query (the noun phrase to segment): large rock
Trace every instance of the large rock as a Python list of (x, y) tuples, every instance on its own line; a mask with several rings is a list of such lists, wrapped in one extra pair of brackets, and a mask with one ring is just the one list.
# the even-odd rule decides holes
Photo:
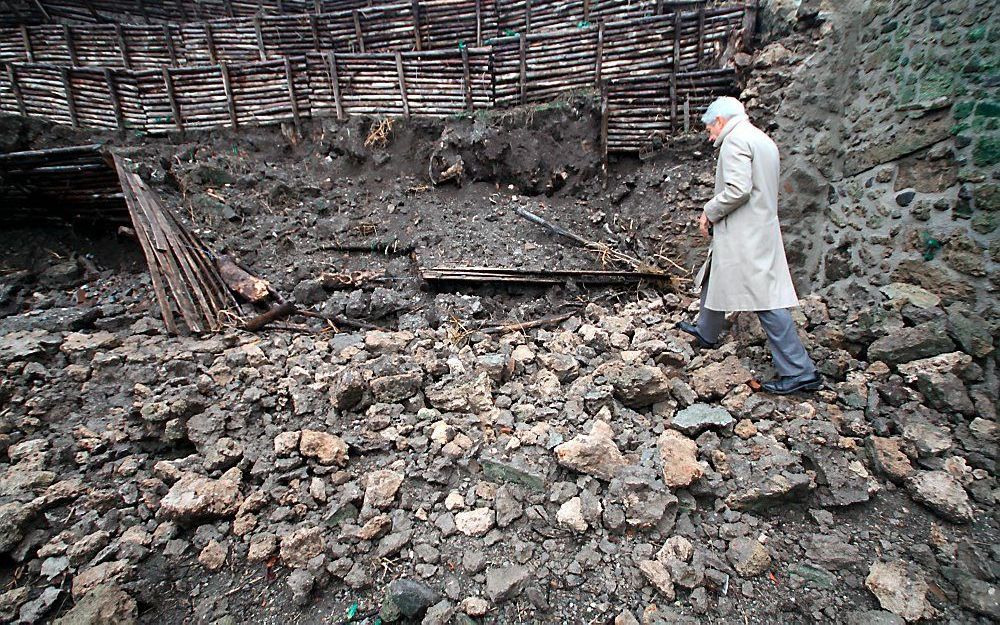
[(962, 606), (991, 619), (993, 623), (1000, 622), (1000, 594), (995, 584), (979, 579), (958, 567), (943, 567), (941, 571), (943, 576), (957, 588), (959, 595), (959, 601)]
[(165, 496), (161, 499), (159, 513), (163, 518), (183, 524), (191, 524), (229, 517), (234, 515), (243, 501), (239, 488), (239, 484), (234, 481), (223, 478), (217, 480), (191, 473), (185, 475), (173, 485)]
[(40, 508), (34, 503), (28, 504), (13, 502), (0, 505), (0, 554), (5, 553), (15, 548), (25, 536), (27, 526), (38, 513)]
[(732, 540), (726, 553), (727, 558), (737, 572), (744, 577), (753, 577), (766, 571), (771, 566), (771, 557), (767, 548), (757, 540), (751, 538), (742, 537)]
[(458, 412), (481, 413), (493, 408), (492, 391), (492, 384), (488, 374), (484, 372), (469, 380), (459, 382), (451, 379), (445, 380), (425, 389), (427, 399), (433, 407), (446, 412)]
[(916, 383), (917, 387), (934, 408), (947, 412), (953, 411), (968, 415), (974, 415), (975, 409), (964, 384), (959, 376), (971, 365), (972, 357), (961, 352), (951, 352), (927, 358), (919, 359), (898, 366), (898, 370), (909, 383)]
[(114, 584), (102, 584), (86, 594), (67, 612), (61, 617), (54, 621), (52, 625), (132, 625), (137, 623), (138, 610), (136, 601), (127, 593)]
[(913, 474), (914, 470), (906, 454), (901, 451), (899, 439), (893, 438), (885, 438), (871, 435), (866, 441), (866, 447), (875, 470), (897, 484), (902, 483)]
[(24, 360), (40, 356), (52, 351), (60, 345), (62, 339), (59, 334), (53, 334), (43, 330), (32, 330), (30, 331), (17, 331), (5, 334), (0, 333), (0, 364), (6, 364), (13, 361)]
[(299, 450), (302, 456), (309, 458), (315, 458), (321, 465), (330, 465), (345, 466), (348, 462), (348, 447), (346, 442), (339, 437), (325, 432), (310, 430), (303, 430), (299, 442)]
[(670, 379), (657, 367), (642, 365), (637, 366), (618, 361), (614, 361), (603, 365), (595, 371), (594, 377), (603, 376), (612, 387), (614, 395), (624, 404), (633, 408), (643, 408), (670, 398)]
[(311, 559), (323, 553), (325, 549), (322, 527), (305, 527), (297, 530), (281, 538), (280, 545), (280, 555), (282, 560), (287, 566), (295, 568), (305, 568)]
[(521, 592), (525, 585), (532, 577), (531, 571), (527, 567), (520, 565), (510, 565), (488, 570), (486, 574), (486, 592), (491, 601), (497, 603), (505, 600)]
[(14, 315), (0, 320), (0, 334), (5, 334), (16, 331), (37, 330), (43, 330), (51, 332), (68, 331), (75, 331), (93, 327), (95, 322), (101, 315), (101, 309), (94, 307), (70, 307), (68, 308), (56, 308), (27, 312), (20, 315)]
[(559, 465), (608, 481), (614, 479), (622, 469), (629, 464), (619, 450), (613, 439), (613, 431), (609, 425), (602, 421), (595, 421), (590, 434), (580, 435), (554, 448)]
[(350, 410), (361, 402), (369, 388), (368, 382), (357, 368), (348, 367), (339, 371), (330, 381), (330, 397), (332, 405), (339, 410)]
[(391, 506), (400, 487), (404, 480), (403, 474), (390, 470), (379, 470), (369, 474), (366, 478), (366, 487), (364, 499), (364, 506), (370, 508), (387, 508)]
[(736, 356), (730, 356), (717, 363), (713, 363), (694, 372), (691, 377), (691, 385), (700, 398), (707, 399), (724, 396), (736, 386), (749, 382), (752, 378), (752, 374), (740, 362)]
[(423, 614), (433, 605), (438, 602), (440, 596), (434, 589), (419, 581), (404, 578), (393, 581), (388, 587), (385, 598), (382, 604), (379, 616), (383, 622), (394, 622), (402, 618), (412, 619), (417, 618)]
[(928, 601), (926, 596), (929, 586), (920, 573), (911, 573), (903, 562), (884, 563), (879, 561), (872, 564), (865, 582), (866, 587), (874, 594), (883, 608), (901, 617), (907, 621), (917, 621), (924, 618), (930, 618), (935, 615), (935, 611)]
[(638, 566), (640, 571), (643, 575), (657, 590), (662, 595), (666, 601), (673, 601), (675, 597), (674, 583), (671, 577), (670, 571), (665, 567), (663, 563), (657, 560), (641, 560)]
[(947, 315), (948, 329), (958, 342), (964, 352), (976, 358), (981, 358), (987, 356), (993, 352), (994, 344), (989, 325), (982, 317), (969, 311), (961, 304), (953, 304), (947, 308)]
[(375, 378), (370, 382), (372, 394), (376, 401), (386, 403), (399, 403), (415, 395), (422, 388), (423, 376), (421, 372), (417, 371)]
[(891, 300), (902, 300), (922, 309), (929, 309), (941, 305), (941, 297), (919, 286), (911, 284), (898, 282), (893, 282), (879, 289), (885, 296)]
[(664, 483), (671, 488), (686, 487), (702, 476), (704, 472), (697, 459), (697, 444), (692, 440), (673, 430), (665, 430), (658, 439), (657, 444), (661, 460)]
[(695, 436), (708, 429), (720, 430), (732, 426), (736, 421), (724, 407), (700, 403), (696, 403), (676, 413), (671, 422), (671, 426), (690, 436)]
[(958, 523), (967, 523), (973, 520), (974, 512), (965, 489), (951, 474), (944, 471), (921, 471), (907, 480), (906, 486), (913, 499), (925, 505), (943, 518)]
[(882, 361), (891, 365), (896, 365), (953, 351), (956, 346), (940, 323), (928, 322), (915, 327), (902, 328), (878, 339), (869, 346), (868, 353), (868, 361)]
[(483, 507), (469, 511), (461, 512), (455, 515), (455, 525), (458, 530), (464, 534), (478, 537), (484, 535), (494, 527), (495, 523), (495, 512), (490, 508)]

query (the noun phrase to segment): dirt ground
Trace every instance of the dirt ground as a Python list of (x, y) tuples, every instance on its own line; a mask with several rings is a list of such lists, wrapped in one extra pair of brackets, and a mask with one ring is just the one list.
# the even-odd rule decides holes
[[(278, 128), (165, 137), (86, 136), (40, 126), (6, 126), (4, 146), (12, 150), (106, 138), (217, 253), (230, 253), (303, 307), (377, 324), (386, 332), (301, 333), (274, 329), (255, 334), (232, 330), (210, 337), (169, 337), (163, 332), (138, 246), (124, 233), (34, 228), (6, 231), (0, 255), (0, 438), (11, 462), (3, 466), (2, 544), (0, 615), (11, 620), (86, 623), (80, 605), (135, 611), (142, 623), (341, 623), (387, 621), (442, 623), (888, 623), (902, 622), (868, 586), (877, 562), (903, 563), (890, 598), (933, 623), (987, 623), (992, 618), (1000, 541), (995, 510), (995, 363), (993, 355), (969, 357), (944, 399), (881, 365), (869, 350), (876, 337), (945, 317), (943, 306), (927, 312), (895, 299), (872, 312), (866, 303), (810, 297), (799, 320), (804, 339), (828, 381), (821, 394), (780, 398), (752, 392), (752, 381), (770, 378), (769, 355), (758, 326), (742, 315), (717, 351), (699, 352), (672, 326), (695, 310), (691, 279), (706, 251), (694, 221), (713, 190), (714, 154), (702, 136), (683, 138), (648, 159), (614, 158), (605, 169), (593, 141), (596, 118), (591, 100), (583, 96), (533, 110), (435, 122), (395, 122), (384, 144), (364, 146), (382, 120), (308, 124), (300, 139)], [(570, 245), (514, 213), (517, 206), (676, 276), (673, 288), (516, 288), (487, 285), (436, 291), (418, 278), (421, 267), (472, 265), (533, 269), (607, 269), (593, 251)], [(697, 480), (668, 489), (664, 435), (686, 410), (723, 406), (728, 422), (685, 432), (697, 449)], [(956, 485), (946, 501), (928, 496), (875, 461), (872, 439), (893, 441), (910, 478), (931, 473)], [(611, 444), (576, 468), (555, 460), (561, 448), (607, 421)], [(236, 489), (237, 503), (214, 491), (204, 510), (170, 511), (192, 475), (212, 481), (206, 488)], [(576, 306), (578, 314), (558, 326), (499, 336), (476, 332), (483, 325), (537, 319)], [(329, 461), (304, 443), (306, 432), (323, 432), (322, 445), (345, 444), (347, 461)], [(361, 288), (336, 289), (329, 275), (374, 272)], [(608, 479), (601, 464), (620, 451), (628, 468)], [(95, 575), (121, 593), (92, 598)], [(670, 585), (657, 584), (648, 567), (667, 567)], [(401, 478), (381, 504), (376, 490)], [(657, 555), (670, 538), (681, 555)], [(460, 176), (433, 183), (459, 162)], [(343, 244), (374, 248), (348, 252), (330, 249)]]

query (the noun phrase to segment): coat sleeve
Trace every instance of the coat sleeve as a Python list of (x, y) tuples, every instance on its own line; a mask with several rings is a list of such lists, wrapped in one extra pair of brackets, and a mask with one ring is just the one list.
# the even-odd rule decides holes
[(724, 142), (719, 156), (724, 187), (721, 193), (712, 198), (704, 207), (704, 211), (710, 222), (717, 223), (749, 200), (752, 188), (752, 156), (749, 144), (743, 141), (734, 140)]

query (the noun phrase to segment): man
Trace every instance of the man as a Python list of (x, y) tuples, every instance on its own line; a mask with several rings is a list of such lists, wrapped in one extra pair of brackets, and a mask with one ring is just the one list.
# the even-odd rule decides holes
[(755, 311), (768, 337), (778, 378), (761, 385), (766, 392), (782, 394), (818, 389), (823, 381), (800, 341), (788, 308), (799, 305), (787, 264), (777, 214), (779, 155), (774, 141), (749, 121), (743, 105), (735, 98), (723, 97), (713, 101), (702, 118), (712, 142), (720, 149), (715, 178), (715, 195), (705, 206), (700, 219), (700, 232), (711, 237), (709, 256), (695, 282), (701, 285), (701, 305), (697, 325), (681, 321), (676, 327), (696, 338), (699, 346), (714, 348), (724, 327), (726, 311)]

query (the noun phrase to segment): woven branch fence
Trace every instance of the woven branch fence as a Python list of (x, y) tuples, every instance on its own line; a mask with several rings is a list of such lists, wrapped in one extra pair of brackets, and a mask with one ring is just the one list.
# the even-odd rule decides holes
[[(303, 118), (344, 117), (351, 114), (445, 116), (519, 104), (548, 101), (570, 91), (604, 86), (602, 135), (606, 152), (642, 152), (661, 136), (685, 129), (715, 95), (731, 92), (736, 81), (733, 71), (707, 71), (753, 29), (754, 10), (746, 6), (705, 9), (490, 40), (487, 46), (445, 50), (345, 53), (333, 50), (248, 61), (218, 61), (208, 64), (149, 67), (93, 67), (46, 63), (4, 63), (0, 83), (0, 112), (44, 118), (72, 126), (145, 130), (151, 133), (291, 122), (299, 126)], [(96, 58), (101, 45), (82, 50)]]
[[(587, 25), (610, 19), (620, 22), (648, 16), (655, 10), (661, 20), (686, 9), (708, 13), (709, 29), (719, 21), (718, 9), (705, 1), (657, 6), (653, 3), (619, 6), (609, 1), (593, 9), (559, 4), (566, 13), (545, 12), (546, 19), (532, 18), (531, 5), (505, 7), (487, 0), (417, 0), (406, 2), (313, 14), (309, 13), (212, 20), (198, 23), (145, 25), (123, 24), (72, 26), (65, 24), (0, 28), (0, 61), (11, 61), (141, 69), (212, 63), (262, 60), (317, 51), (356, 52), (375, 52), (395, 50), (422, 50), (466, 46), (482, 46), (484, 40), (508, 33), (526, 33)], [(571, 20), (578, 13), (591, 19)], [(720, 10), (735, 11), (732, 6)]]
[[(0, 0), (0, 25), (28, 25), (48, 23), (106, 23), (139, 24), (183, 23), (263, 15), (291, 15), (307, 13), (317, 14), (373, 7), (376, 0), (24, 0)], [(673, 7), (703, 4), (705, 0), (482, 0), (477, 4), (481, 11), (505, 17), (497, 24), (501, 30), (530, 31), (556, 26), (561, 27), (581, 21), (597, 21), (609, 18), (635, 17), (663, 13)], [(466, 3), (462, 0), (431, 3), (422, 1), (415, 3), (433, 19), (434, 7), (457, 16), (458, 12), (449, 9), (448, 5)]]

